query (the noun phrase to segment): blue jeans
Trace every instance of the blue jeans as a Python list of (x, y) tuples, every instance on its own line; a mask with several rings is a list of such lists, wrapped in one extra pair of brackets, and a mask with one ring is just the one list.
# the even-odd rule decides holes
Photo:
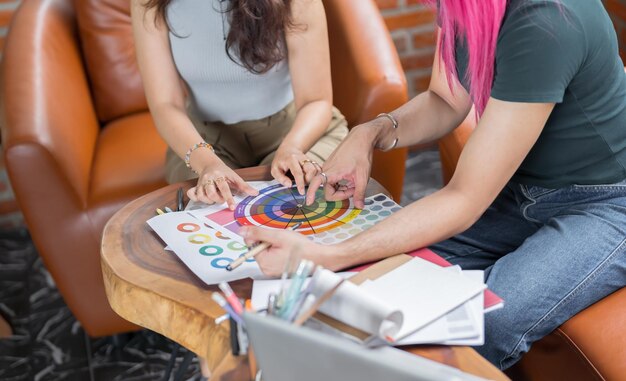
[(476, 348), (478, 352), (501, 369), (509, 368), (529, 349), (532, 343), (547, 335), (580, 311), (626, 285), (626, 180), (612, 185), (575, 185), (557, 189), (549, 189), (510, 182), (484, 214), (470, 229), (459, 235), (435, 245), (430, 248), (449, 261), (466, 269), (484, 269), (487, 286), (505, 300), (504, 308), (485, 315), (485, 345)]

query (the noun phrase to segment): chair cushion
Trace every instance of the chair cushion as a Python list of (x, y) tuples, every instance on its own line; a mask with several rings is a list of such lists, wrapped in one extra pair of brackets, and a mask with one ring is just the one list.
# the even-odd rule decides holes
[(130, 0), (73, 0), (79, 29), (79, 33), (88, 74), (90, 81), (98, 117), (101, 123), (106, 123), (120, 117), (136, 112), (147, 110), (147, 104), (141, 79), (136, 62), (130, 15)]
[[(90, 208), (96, 207), (101, 208), (106, 204), (125, 203), (140, 196), (166, 185), (164, 174), (164, 168), (166, 145), (159, 135), (148, 112), (144, 112), (119, 119), (105, 126), (100, 134), (94, 158), (89, 200)], [(112, 215), (113, 211), (105, 218), (107, 219)]]

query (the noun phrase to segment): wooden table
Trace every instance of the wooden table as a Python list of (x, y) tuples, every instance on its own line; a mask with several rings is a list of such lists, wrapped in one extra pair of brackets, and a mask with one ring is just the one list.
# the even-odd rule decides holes
[[(230, 354), (229, 334), (227, 324), (216, 325), (213, 320), (224, 313), (211, 299), (211, 293), (219, 289), (215, 286), (207, 286), (199, 279), (174, 255), (165, 251), (163, 243), (145, 222), (154, 215), (156, 207), (176, 207), (176, 191), (181, 184), (174, 184), (148, 194), (130, 203), (115, 214), (106, 226), (103, 234), (101, 262), (107, 296), (112, 308), (122, 317), (134, 323), (164, 335), (206, 359), (213, 374), (211, 379), (226, 380), (245, 380), (249, 377), (246, 358), (233, 358)], [(415, 346), (408, 351), (459, 368), (467, 372), (495, 380), (508, 380), (505, 376), (472, 349), (467, 347)], [(258, 167), (238, 170), (239, 174), (247, 181), (270, 179), (268, 167)], [(243, 297), (250, 297), (252, 282), (250, 278), (230, 283), (236, 293)], [(381, 185), (373, 180), (368, 184), (367, 194), (387, 193)], [(191, 181), (183, 185), (187, 188), (193, 185)]]

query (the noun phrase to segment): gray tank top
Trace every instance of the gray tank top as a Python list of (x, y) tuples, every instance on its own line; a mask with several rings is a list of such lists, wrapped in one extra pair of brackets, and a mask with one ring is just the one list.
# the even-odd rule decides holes
[[(225, 37), (229, 32), (228, 15), (221, 13), (220, 9), (226, 9), (229, 4), (225, 0), (220, 8), (220, 0), (173, 0), (167, 10), (167, 17), (170, 29), (169, 38), (174, 61), (180, 75), (188, 87), (189, 93), (189, 111), (204, 121), (219, 121), (230, 124), (248, 120), (258, 120), (276, 113), (293, 101), (292, 85), (287, 60), (283, 60), (265, 74), (254, 74), (231, 60), (225, 52)], [(237, 54), (231, 53), (236, 60)]]

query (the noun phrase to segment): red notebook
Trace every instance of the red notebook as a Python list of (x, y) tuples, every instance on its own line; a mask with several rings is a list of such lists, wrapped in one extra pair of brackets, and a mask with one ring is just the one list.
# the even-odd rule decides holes
[[(429, 249), (423, 248), (407, 253), (407, 255), (420, 258), (440, 266), (445, 267), (453, 265)], [(502, 308), (504, 304), (504, 300), (489, 289), (484, 290), (484, 311), (488, 312)], [(347, 271), (360, 271), (368, 267), (369, 263), (349, 270)]]

